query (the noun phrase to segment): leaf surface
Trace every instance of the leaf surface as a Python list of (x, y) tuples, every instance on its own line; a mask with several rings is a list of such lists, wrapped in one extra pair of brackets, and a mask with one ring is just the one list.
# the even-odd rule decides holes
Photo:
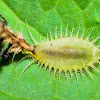
[[(92, 30), (92, 33), (90, 37), (90, 41), (100, 36), (100, 0), (80, 0), (67, 0), (0, 0), (0, 14), (7, 20), (8, 24), (8, 26), (12, 28), (15, 33), (17, 29), (18, 31), (23, 33), (24, 36), (26, 41), (32, 45), (36, 45), (35, 44), (29, 34), (28, 27), (27, 29), (27, 24), (28, 22), (30, 32), (37, 42), (41, 42), (41, 40), (44, 41), (44, 38), (47, 38), (47, 32), (48, 34), (50, 30), (54, 39), (55, 34), (55, 30), (57, 26), (58, 36), (60, 35), (61, 27), (61, 25), (63, 30), (63, 34), (65, 33), (67, 24), (69, 26), (68, 30), (68, 34), (69, 36), (71, 32), (73, 27), (74, 27), (73, 35), (77, 35), (76, 34), (80, 26), (80, 31), (79, 36), (80, 38), (82, 34), (84, 29), (85, 29), (84, 36), (85, 39), (91, 32)], [(64, 73), (61, 74), (60, 83), (59, 80), (59, 74), (57, 73), (54, 79), (54, 72), (52, 69), (50, 74), (47, 73), (49, 73), (49, 69), (47, 67), (46, 72), (44, 67), (40, 68), (40, 66), (37, 67), (37, 63), (33, 63), (24, 73), (17, 81), (17, 79), (25, 67), (30, 61), (31, 63), (31, 59), (24, 59), (22, 62), (18, 63), (22, 57), (22, 53), (15, 56), (14, 62), (9, 61), (11, 62), (8, 64), (2, 62), (0, 66), (0, 99), (7, 99), (22, 100), (26, 99), (37, 100), (78, 100), (99, 100), (100, 98), (100, 77), (99, 79), (100, 74), (96, 71), (94, 70), (90, 70), (91, 75), (92, 73), (93, 78), (92, 78), (85, 72), (84, 71), (81, 78), (81, 76), (79, 72), (78, 75), (78, 84), (74, 73), (72, 73), (72, 78), (70, 78), (70, 74), (68, 74), (68, 80), (66, 80)], [(100, 45), (100, 41), (99, 40), (96, 44), (96, 45)], [(100, 69), (99, 65), (97, 65), (97, 68)], [(50, 34), (49, 37), (50, 39)]]

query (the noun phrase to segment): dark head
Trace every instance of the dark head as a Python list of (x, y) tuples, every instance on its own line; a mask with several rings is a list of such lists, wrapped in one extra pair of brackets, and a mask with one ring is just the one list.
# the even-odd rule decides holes
[[(1, 17), (0, 22), (2, 22), (5, 27), (7, 24), (8, 24), (4, 17), (3, 18), (1, 14), (0, 17), (0, 19)], [(4, 21), (1, 20), (2, 18), (3, 20)]]

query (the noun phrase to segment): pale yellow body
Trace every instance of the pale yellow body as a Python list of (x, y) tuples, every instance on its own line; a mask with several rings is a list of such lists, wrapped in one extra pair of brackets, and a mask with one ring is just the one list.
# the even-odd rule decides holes
[(91, 41), (90, 43), (88, 39), (85, 40), (81, 38), (76, 37), (70, 38), (72, 37), (66, 37), (62, 38), (59, 38), (54, 40), (52, 39), (53, 40), (43, 42), (39, 44), (35, 47), (35, 55), (34, 53), (35, 60), (36, 60), (40, 63), (45, 65), (45, 67), (49, 66), (50, 70), (53, 67), (55, 71), (58, 69), (59, 69), (59, 72), (63, 72), (61, 71), (64, 70), (64, 72), (73, 70), (76, 71), (79, 69), (80, 71), (82, 68), (86, 69), (89, 67), (87, 66), (92, 66), (95, 61), (98, 61), (99, 57), (100, 59), (99, 53), (100, 55), (100, 51)]

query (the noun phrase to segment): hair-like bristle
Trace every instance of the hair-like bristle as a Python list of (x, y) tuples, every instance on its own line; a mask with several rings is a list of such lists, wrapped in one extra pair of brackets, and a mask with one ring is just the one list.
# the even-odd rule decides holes
[(100, 39), (100, 36), (98, 37), (91, 42), (94, 43)]
[(79, 37), (80, 27), (80, 23), (79, 26), (76, 37), (78, 38)]
[[(72, 31), (70, 35), (71, 39), (73, 36), (73, 34), (74, 28), (73, 26)], [(77, 35), (76, 34), (76, 36), (77, 36)]]
[(62, 31), (62, 25), (61, 27), (60, 38), (64, 37), (63, 36)]
[(57, 39), (58, 38), (57, 33), (57, 28), (56, 26), (55, 33), (55, 39)]
[(32, 35), (29, 29), (29, 26), (26, 20), (27, 27), (32, 40), (33, 40), (33, 43), (34, 41), (37, 46), (37, 43), (35, 39)]
[(24, 72), (29, 66), (35, 62), (33, 59), (24, 69), (21, 73), (17, 80), (21, 77)]
[(82, 40), (83, 39), (84, 33), (85, 32), (85, 28), (84, 27), (83, 32), (81, 36)]
[(67, 24), (65, 36), (66, 38), (68, 35), (68, 24)]
[(50, 29), (49, 31), (50, 35), (50, 39), (53, 40), (53, 39)]

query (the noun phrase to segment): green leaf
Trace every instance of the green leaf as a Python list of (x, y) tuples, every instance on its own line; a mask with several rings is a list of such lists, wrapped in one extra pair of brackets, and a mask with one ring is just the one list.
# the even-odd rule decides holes
[[(28, 23), (30, 32), (37, 42), (41, 42), (41, 38), (43, 42), (44, 40), (49, 32), (50, 29), (54, 39), (55, 32), (56, 26), (57, 28), (58, 34), (59, 36), (61, 29), (61, 25), (63, 29), (63, 34), (65, 33), (67, 24), (68, 24), (69, 28), (68, 29), (68, 34), (69, 36), (71, 32), (73, 27), (74, 27), (73, 35), (76, 35), (80, 25), (80, 31), (79, 38), (82, 34), (85, 27), (85, 29), (84, 38), (88, 36), (91, 32), (92, 30), (92, 33), (90, 37), (90, 41), (94, 39), (99, 36), (100, 36), (100, 0), (48, 0), (0, 0), (0, 14), (6, 19), (8, 23), (8, 27), (12, 28), (15, 33), (17, 29), (19, 32), (23, 32), (24, 37), (27, 42), (32, 45), (35, 45), (31, 38), (27, 27), (27, 23)], [(95, 100), (99, 100), (100, 98), (100, 77), (99, 79), (100, 74), (96, 71), (90, 69), (90, 72), (93, 77), (92, 79), (86, 72), (83, 72), (83, 76), (82, 78), (79, 72), (78, 75), (78, 84), (74, 73), (72, 73), (72, 78), (70, 78), (70, 74), (68, 74), (68, 79), (67, 81), (63, 72), (61, 75), (60, 82), (59, 79), (59, 74), (57, 73), (54, 79), (54, 72), (52, 68), (50, 75), (49, 73), (49, 69), (47, 67), (46, 72), (44, 67), (40, 68), (40, 67), (41, 66), (37, 67), (37, 63), (33, 63), (23, 74), (17, 81), (17, 79), (25, 67), (30, 61), (31, 63), (31, 59), (24, 59), (22, 62), (18, 63), (22, 57), (22, 53), (15, 56), (14, 62), (8, 61), (10, 62), (9, 64), (3, 61), (1, 65), (0, 66), (0, 99), (12, 99), (16, 100), (16, 99), (20, 100), (21, 99), (42, 100)], [(100, 45), (100, 41), (99, 40), (96, 44), (96, 45)], [(100, 65), (96, 65), (97, 68), (100, 69)]]
[(5, 92), (0, 91), (0, 99), (3, 100), (1, 99), (8, 100), (26, 100), (24, 98), (18, 97), (8, 94), (4, 93)]

